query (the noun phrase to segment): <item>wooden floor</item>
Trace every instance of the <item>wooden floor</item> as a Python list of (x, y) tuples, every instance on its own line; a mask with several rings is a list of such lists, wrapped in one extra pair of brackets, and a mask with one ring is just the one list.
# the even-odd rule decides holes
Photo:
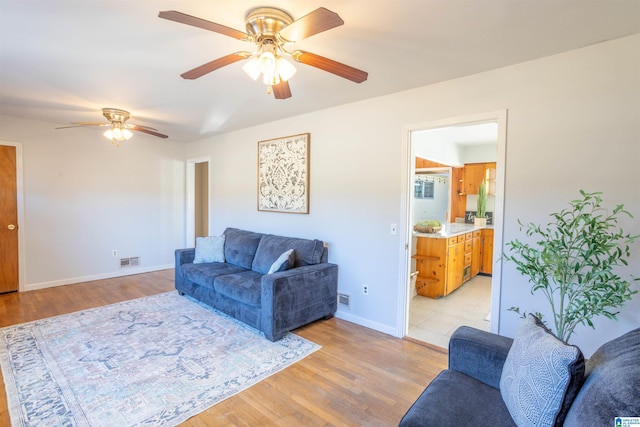
[[(396, 426), (404, 413), (427, 385), (447, 364), (447, 356), (444, 352), (409, 341), (395, 338), (336, 318), (326, 321), (319, 321), (296, 330), (295, 333), (321, 345), (321, 349), (297, 363), (181, 424), (185, 427), (217, 426)], [(156, 272), (19, 293), (0, 295), (0, 327), (11, 325), (173, 290), (173, 269)], [(10, 426), (4, 386), (3, 382), (0, 391), (0, 426)]]

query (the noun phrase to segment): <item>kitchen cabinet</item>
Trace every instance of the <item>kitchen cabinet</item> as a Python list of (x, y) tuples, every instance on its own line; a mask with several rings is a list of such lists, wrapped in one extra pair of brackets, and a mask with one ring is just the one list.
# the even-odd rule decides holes
[(472, 277), (471, 273), (474, 263), (481, 263), (478, 259), (474, 260), (474, 238), (480, 239), (480, 230), (449, 237), (417, 237), (416, 253), (412, 257), (416, 262), (416, 269), (419, 273), (416, 279), (416, 290), (419, 295), (434, 298), (438, 298), (450, 294)]
[(481, 258), (481, 230), (475, 230), (472, 234), (472, 248), (471, 265), (471, 269), (470, 274), (471, 278), (475, 277), (480, 272)]
[(452, 237), (448, 239), (447, 262), (447, 278), (444, 289), (444, 296), (449, 294), (461, 286), (463, 282), (464, 256), (464, 234), (456, 237)]
[(467, 194), (478, 194), (479, 190), (480, 183), (485, 180), (485, 169), (483, 163), (474, 163), (472, 164), (465, 164), (464, 169), (464, 192)]
[(465, 164), (464, 169), (463, 185), (465, 194), (478, 194), (480, 183), (485, 180), (487, 188), (487, 194), (495, 195), (496, 189), (496, 162), (489, 162), (487, 163), (475, 163)]
[(487, 184), (487, 195), (496, 195), (496, 162), (491, 163), (485, 163), (485, 177)]
[(481, 242), (480, 247), (480, 273), (491, 275), (492, 274), (493, 258), (494, 230), (492, 229), (482, 229), (481, 231), (480, 238)]

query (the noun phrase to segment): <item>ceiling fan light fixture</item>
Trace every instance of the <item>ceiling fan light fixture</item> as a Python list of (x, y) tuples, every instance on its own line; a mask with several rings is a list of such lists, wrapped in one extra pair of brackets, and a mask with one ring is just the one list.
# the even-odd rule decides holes
[(126, 140), (128, 140), (133, 136), (132, 132), (125, 128), (120, 126), (115, 125), (102, 134), (108, 139), (112, 141), (112, 143), (116, 144), (116, 141), (119, 142)]
[(268, 51), (261, 54), (259, 60), (259, 68), (263, 75), (264, 83), (270, 85), (276, 76), (276, 60), (275, 56), (272, 52)]
[(282, 57), (277, 58), (277, 71), (279, 75), (282, 80), (287, 81), (296, 73), (296, 69), (293, 64)]
[(257, 57), (253, 55), (242, 68), (254, 81), (257, 80), (261, 73), (259, 61)]

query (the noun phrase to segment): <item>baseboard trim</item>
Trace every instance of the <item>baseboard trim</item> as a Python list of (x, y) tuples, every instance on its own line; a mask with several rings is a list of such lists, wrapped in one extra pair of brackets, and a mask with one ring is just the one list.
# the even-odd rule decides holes
[(23, 292), (48, 288), (92, 281), (146, 273), (174, 268), (174, 264), (163, 265), (148, 267), (134, 267), (128, 268), (124, 271), (118, 271), (80, 277), (62, 279), (53, 281), (28, 284), (23, 287), (19, 292)]
[(335, 317), (344, 320), (387, 334), (392, 336), (396, 336), (396, 327), (391, 327), (387, 325), (382, 324), (357, 316), (339, 310), (335, 313)]

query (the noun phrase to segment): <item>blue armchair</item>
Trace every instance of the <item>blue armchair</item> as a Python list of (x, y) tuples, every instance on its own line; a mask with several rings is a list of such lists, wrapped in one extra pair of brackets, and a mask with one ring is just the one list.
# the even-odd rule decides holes
[[(501, 386), (506, 384), (503, 373), (506, 364), (512, 363), (515, 344), (513, 339), (464, 326), (454, 332), (449, 342), (449, 368), (441, 372), (428, 386), (400, 421), (399, 427), (455, 425), (460, 426), (507, 426), (542, 425), (578, 427), (593, 427), (614, 426), (616, 417), (640, 417), (640, 327), (602, 345), (586, 362), (578, 360), (568, 368), (572, 373), (568, 385), (562, 392), (560, 405), (554, 411), (546, 424), (535, 418), (538, 407), (524, 403), (520, 406), (520, 414), (513, 406), (524, 386), (520, 385), (516, 393), (505, 393)], [(526, 354), (527, 363), (531, 363), (535, 355), (534, 351)], [(545, 375), (536, 372), (536, 376), (548, 382)], [(555, 350), (544, 354), (551, 358), (555, 357)], [(517, 425), (514, 416), (520, 421)]]

